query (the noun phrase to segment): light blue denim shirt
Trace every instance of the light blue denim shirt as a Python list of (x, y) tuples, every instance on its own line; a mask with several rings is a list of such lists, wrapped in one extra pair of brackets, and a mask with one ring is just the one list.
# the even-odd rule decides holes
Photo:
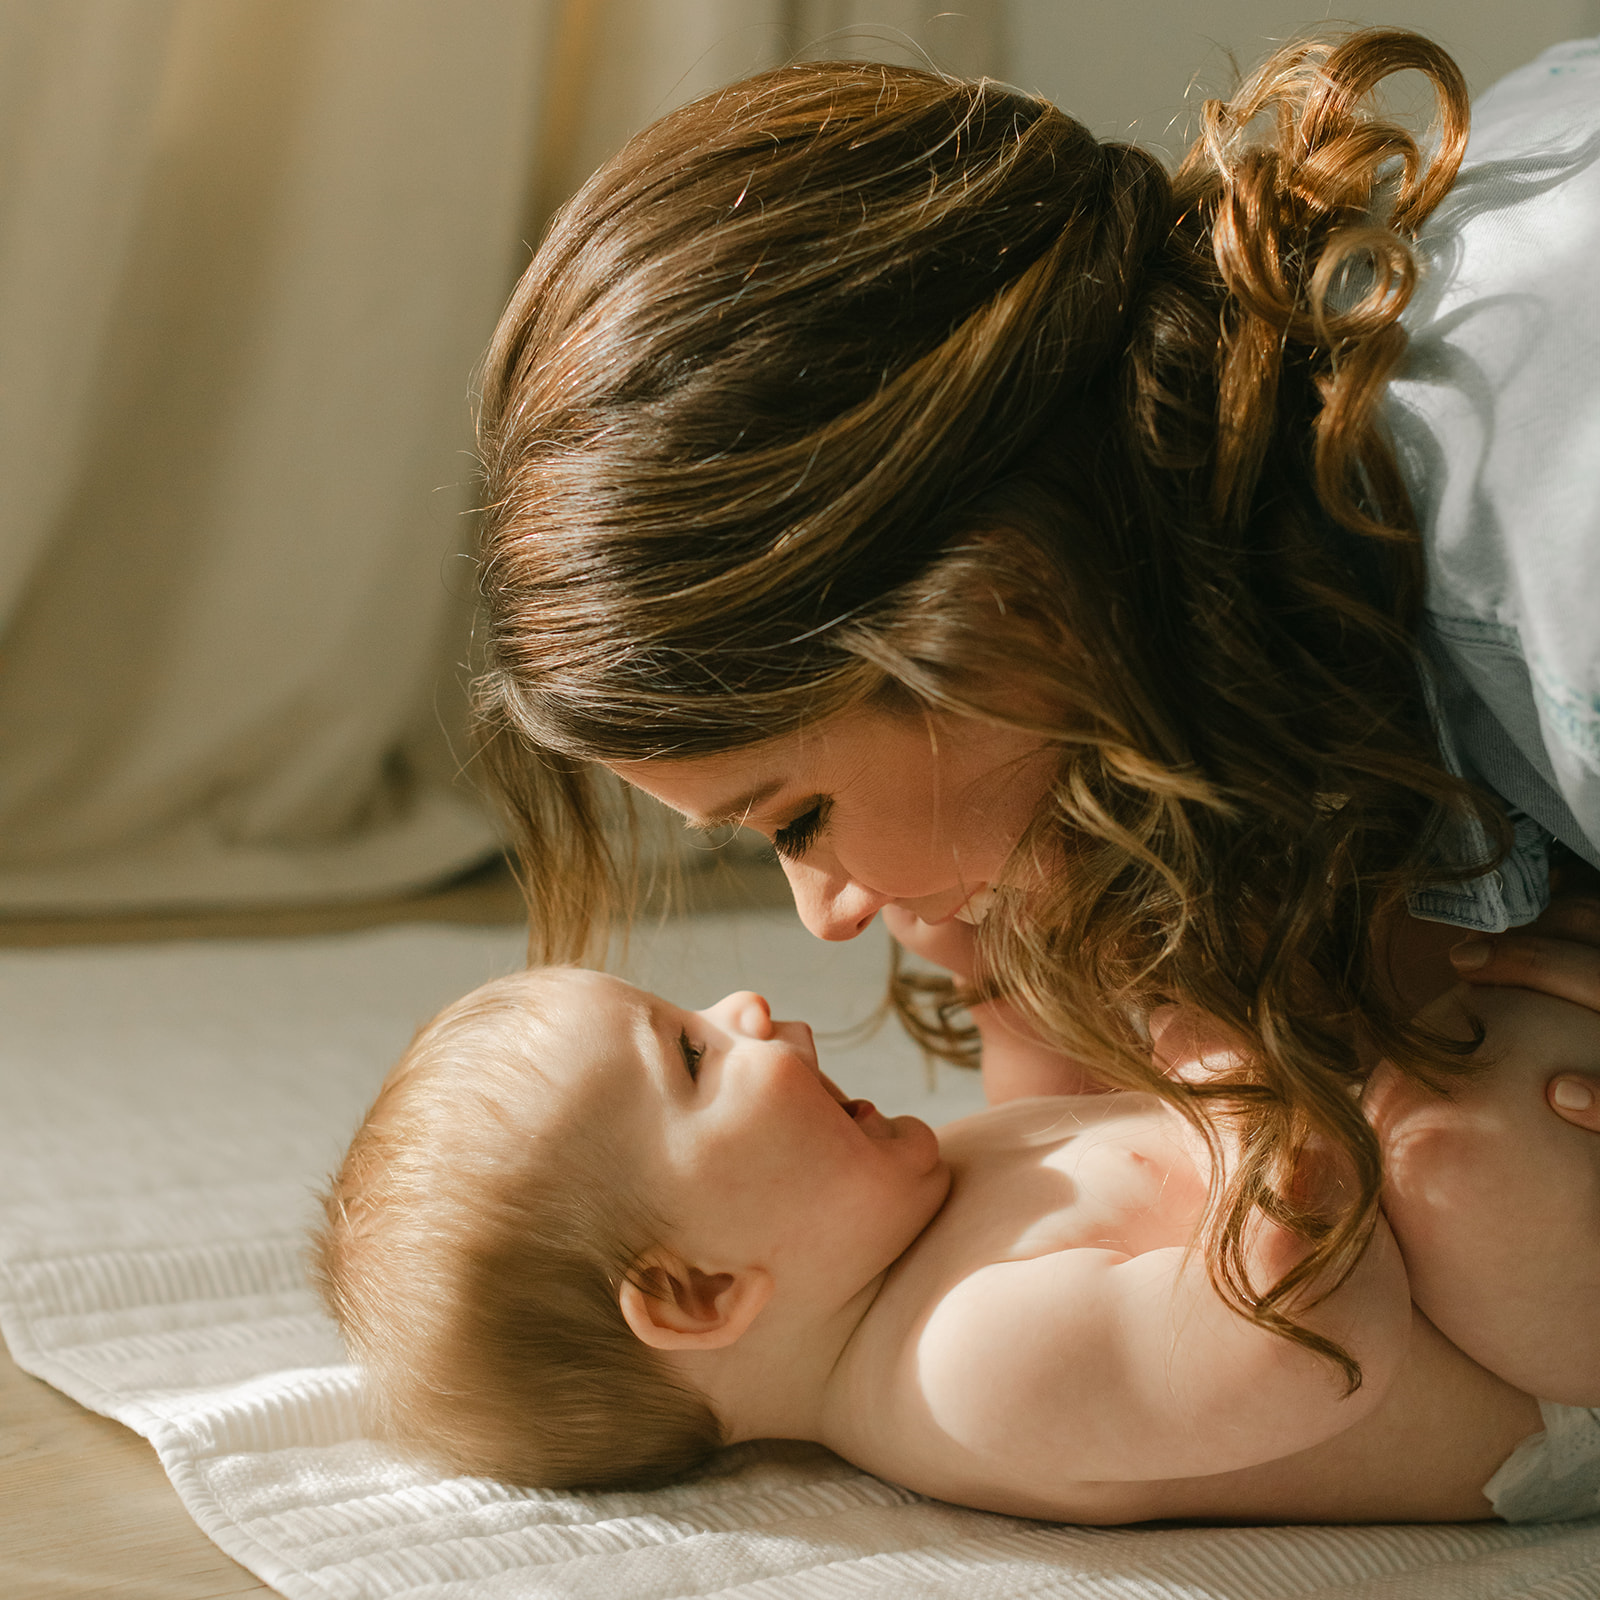
[[(1547, 901), (1547, 843), (1552, 836), (1600, 868), (1600, 39), (1558, 45), (1497, 84), (1477, 103), (1463, 172), (1421, 237), (1424, 274), (1404, 319), (1410, 338), (1409, 355), (1390, 389), (1385, 413), (1423, 531), (1427, 562), (1425, 653), (1431, 666), (1430, 701), (1446, 764), (1498, 792), (1511, 806), (1518, 847), (1497, 873), (1413, 897), (1417, 915), (1494, 932), (1532, 919)], [(1484, 841), (1468, 837), (1460, 846), (1482, 858)]]

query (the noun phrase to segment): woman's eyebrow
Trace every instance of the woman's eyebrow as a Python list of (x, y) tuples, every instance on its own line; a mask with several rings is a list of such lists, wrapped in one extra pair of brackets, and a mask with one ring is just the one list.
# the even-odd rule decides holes
[(696, 832), (712, 832), (728, 826), (741, 826), (752, 811), (778, 793), (784, 787), (785, 779), (777, 778), (768, 781), (727, 804), (713, 807), (705, 816), (686, 816), (687, 827)]

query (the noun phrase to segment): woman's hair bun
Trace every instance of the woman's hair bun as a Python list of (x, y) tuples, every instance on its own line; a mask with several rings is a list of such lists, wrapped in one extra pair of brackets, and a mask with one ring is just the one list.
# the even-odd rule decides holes
[[(1179, 192), (1201, 215), (1229, 302), (1219, 373), (1219, 449), (1215, 507), (1237, 515), (1249, 504), (1267, 439), (1257, 420), (1271, 419), (1286, 348), (1294, 344), (1316, 350), (1322, 410), (1316, 424), (1316, 483), (1326, 508), (1349, 526), (1383, 537), (1390, 518), (1358, 503), (1357, 488), (1374, 467), (1351, 448), (1405, 344), (1399, 321), (1418, 277), (1412, 239), (1453, 182), (1465, 148), (1469, 116), (1466, 84), (1450, 55), (1420, 35), (1398, 30), (1367, 30), (1340, 40), (1310, 39), (1279, 50), (1228, 99), (1204, 102), (1201, 132), (1176, 176)], [(1373, 107), (1373, 94), (1385, 79), (1406, 71), (1422, 72), (1435, 92), (1438, 114), (1423, 141)], [(1392, 499), (1398, 487), (1379, 463), (1379, 500)]]

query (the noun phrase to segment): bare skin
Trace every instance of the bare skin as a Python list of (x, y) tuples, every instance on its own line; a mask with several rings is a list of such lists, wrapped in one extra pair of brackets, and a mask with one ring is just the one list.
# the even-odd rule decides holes
[[(1489, 1026), (1481, 1071), (1441, 1097), (1381, 1065), (1368, 1091), (1368, 1109), (1382, 1140), (1388, 1177), (1383, 1203), (1403, 1259), (1415, 1314), (1401, 1361), (1370, 1411), (1348, 1401), (1348, 1425), (1327, 1439), (1264, 1463), (1182, 1479), (1075, 1483), (1039, 1500), (1062, 1435), (1039, 1404), (1051, 1387), (1041, 1371), (1037, 1388), (1011, 1358), (993, 1365), (1014, 1388), (1015, 1415), (996, 1431), (1008, 1450), (1027, 1435), (1024, 1417), (1042, 1428), (1039, 1456), (1012, 1483), (1013, 1498), (974, 1499), (982, 1484), (964, 1481), (928, 1490), (999, 1509), (1085, 1521), (1177, 1516), (1249, 1520), (1469, 1518), (1487, 1513), (1480, 1486), (1519, 1438), (1541, 1427), (1532, 1395), (1577, 1406), (1600, 1401), (1600, 1150), (1582, 1113), (1545, 1103), (1565, 1084), (1591, 1082), (1600, 1060), (1600, 1016), (1586, 1006), (1530, 990), (1457, 984), (1421, 1020), (1468, 1039), (1472, 1014)], [(1499, 973), (1515, 962), (1538, 963), (1541, 986), (1556, 972), (1586, 998), (1595, 953), (1579, 945), (1527, 935), (1501, 942)], [(1274, 1415), (1287, 1434), (1317, 1416), (1314, 1387), (1281, 1396)], [(1236, 1426), (1268, 1388), (1241, 1347), (1228, 1356), (1252, 1382), (1228, 1413)], [(962, 1123), (942, 1134), (956, 1177), (946, 1214), (962, 1203)], [(877, 1470), (903, 1476), (899, 1455), (917, 1436), (890, 1429)], [(1563, 935), (1590, 932), (1588, 906), (1560, 909), (1547, 925)], [(1358, 1322), (1381, 1314), (1382, 1296), (1353, 1279)], [(1010, 1310), (1025, 1325), (1039, 1316), (1044, 1293)], [(1370, 1386), (1385, 1381), (1358, 1348)], [(1004, 1416), (1004, 1407), (975, 1404), (974, 1415)], [(1159, 1438), (1142, 1417), (1137, 1433)]]
[[(1407, 918), (1393, 930), (1386, 944), (1397, 996), (1408, 1010), (1420, 1012), (1460, 981), (1477, 988), (1510, 987), (1545, 994), (1600, 1014), (1600, 895), (1590, 894), (1587, 868), (1579, 881), (1583, 891), (1560, 896), (1534, 924), (1500, 935), (1462, 937), (1459, 928)], [(1032, 1095), (1087, 1093), (1104, 1088), (1088, 1065), (1066, 1056), (1044, 1042), (1015, 1007), (1000, 999), (973, 1009), (984, 1038), (983, 1071), (986, 1096), (991, 1103)], [(976, 928), (952, 919), (929, 924), (901, 906), (889, 905), (881, 911), (886, 926), (903, 948), (951, 972), (959, 982), (970, 985), (977, 962)], [(1587, 1064), (1575, 1060), (1545, 1084), (1549, 1108), (1569, 1123), (1600, 1133), (1600, 1057)]]
[[(1358, 1354), (1366, 1381), (1348, 1398), (1327, 1365), (1225, 1310), (1189, 1250), (1203, 1197), (1203, 1161), (1177, 1118), (1142, 1096), (1113, 1096), (1010, 1104), (943, 1129), (940, 1144), (954, 1176), (947, 1205), (895, 1266), (835, 1373), (817, 1437), (853, 1461), (926, 1493), (995, 1511), (1088, 1523), (1118, 1523), (1172, 1517), (1249, 1521), (1465, 1520), (1490, 1514), (1480, 1488), (1517, 1442), (1542, 1426), (1536, 1403), (1462, 1354), (1411, 1307), (1393, 1241), (1382, 1229), (1357, 1273), (1309, 1319)], [(1255, 1255), (1262, 1274), (1281, 1270), (1292, 1247), (1265, 1229)]]
[[(1457, 976), (1477, 990), (1500, 986), (1545, 994), (1600, 1013), (1600, 875), (1582, 865), (1569, 869), (1565, 893), (1528, 929), (1458, 942), (1449, 953)], [(1577, 1062), (1552, 1076), (1546, 1084), (1547, 1105), (1563, 1120), (1592, 1132), (1600, 1132), (1600, 1060), (1577, 1069)]]
[[(1600, 1018), (1585, 1008), (1523, 989), (1460, 987), (1437, 1002), (1422, 1018), (1457, 1038), (1471, 1039), (1474, 1017), (1490, 1028), (1490, 1039), (1476, 1054), (1482, 1070), (1452, 1082), (1447, 1099), (1383, 1066), (1369, 1083), (1365, 1103), (1386, 1151), (1384, 1208), (1402, 1244), (1413, 1300), (1456, 1346), (1515, 1385), (1546, 1399), (1577, 1405), (1600, 1405), (1600, 1174), (1594, 1134), (1580, 1124), (1550, 1116), (1546, 1087), (1565, 1078), (1560, 1069), (1600, 1065)], [(1530, 1248), (1528, 1220), (1538, 1219), (1538, 1248)]]
[[(1109, 1087), (1089, 1067), (1044, 1041), (1016, 1007), (1002, 998), (972, 1006), (971, 1015), (983, 1039), (982, 1069), (985, 1097), (991, 1104), (1038, 1095), (1075, 1095), (1101, 1092)], [(961, 985), (971, 987), (977, 960), (977, 927), (953, 918), (930, 924), (899, 905), (886, 905), (881, 913), (886, 928), (902, 947), (949, 972)]]
[[(732, 1438), (814, 1438), (867, 1468), (926, 1493), (987, 1509), (1096, 1524), (1173, 1517), (1242, 1521), (1470, 1520), (1491, 1514), (1480, 1489), (1519, 1441), (1543, 1427), (1535, 1399), (1446, 1338), (1412, 1302), (1407, 1266), (1427, 1283), (1472, 1275), (1445, 1309), (1463, 1338), (1508, 1257), (1536, 1254), (1543, 1236), (1505, 1206), (1461, 1218), (1447, 1206), (1413, 1237), (1382, 1224), (1353, 1276), (1302, 1316), (1360, 1360), (1364, 1382), (1348, 1395), (1329, 1364), (1237, 1317), (1213, 1292), (1194, 1244), (1210, 1168), (1205, 1147), (1175, 1114), (1150, 1097), (1122, 1094), (1016, 1101), (949, 1126), (932, 1146), (912, 1118), (886, 1122), (821, 1079), (808, 1037), (745, 994), (698, 1014), (670, 1011), (663, 1038), (684, 1025), (697, 1064), (692, 1087), (648, 1088), (630, 1110), (622, 1031), (604, 1051), (614, 1127), (640, 1129), (634, 1164), (662, 1216), (683, 1219), (648, 1260), (657, 1291), (620, 1290), (628, 1323), (710, 1401)], [(1544, 1149), (1534, 1151), (1529, 1202), (1544, 1206), (1594, 1182), (1600, 1143), (1547, 1117), (1536, 1090), (1551, 1063), (1531, 1048), (1517, 1070), (1483, 1077), (1483, 1099), (1453, 1143), (1448, 1115), (1405, 1154), (1406, 1182), (1422, 1188), (1469, 1169), (1481, 1111), (1526, 1118), (1528, 1103), (1568, 1140), (1559, 1172)], [(1578, 1315), (1562, 1257), (1528, 1264), (1523, 1282), (1549, 1301), (1524, 1348), (1485, 1348), (1486, 1357), (1544, 1386), (1550, 1333)], [(1600, 1017), (1529, 994), (1490, 1037), (1517, 1027), (1543, 1039), (1551, 1007), (1577, 1020), (1576, 1049), (1600, 1046)], [(1253, 1279), (1273, 1282), (1297, 1257), (1297, 1241), (1265, 1223), (1249, 1239)], [(737, 1141), (712, 1148), (695, 1129), (718, 1126), (728, 1094), (740, 1108)], [(1513, 1176), (1522, 1140), (1499, 1138), (1496, 1155)], [(682, 1131), (661, 1143), (657, 1125), (663, 1110)], [(1593, 1358), (1582, 1343), (1564, 1359), (1574, 1371)], [(818, 1154), (797, 1159), (802, 1127)], [(585, 1001), (586, 1028), (607, 1009)]]
[[(1055, 763), (1050, 745), (1013, 729), (969, 717), (856, 710), (793, 734), (716, 756), (614, 763), (611, 771), (700, 827), (732, 823), (751, 828), (771, 841), (789, 879), (800, 919), (819, 938), (844, 941), (863, 933), (879, 912), (901, 943), (969, 980), (975, 963), (972, 929), (1027, 824), (1043, 803)], [(1550, 941), (1577, 941), (1600, 947), (1600, 872), (1569, 857), (1551, 886), (1564, 900), (1528, 929), (1464, 940), (1459, 929), (1406, 917), (1384, 933), (1386, 957), (1403, 1014), (1413, 1014), (1444, 991), (1458, 974), (1472, 982), (1533, 988), (1600, 1012), (1600, 950), (1551, 952)], [(1020, 1015), (998, 1001), (988, 1016), (997, 1045), (985, 1051), (985, 1088), (991, 1102), (1030, 1095), (1079, 1093), (1098, 1087), (1090, 1068), (1040, 1044)], [(1600, 1129), (1600, 1084), (1568, 1085), (1573, 1101), (1587, 1093), (1590, 1125)], [(1570, 908), (1586, 899), (1594, 910), (1587, 923)], [(1551, 1100), (1562, 1117), (1581, 1108)], [(1026, 689), (1017, 685), (1012, 699), (1025, 705)], [(1481, 957), (1477, 972), (1462, 964)]]
[[(1596, 1349), (1559, 1331), (1595, 1323), (1596, 1286), (1571, 1269), (1572, 1251), (1593, 1251), (1600, 1093), (1600, 906), (1583, 883), (1536, 926), (1486, 940), (1407, 918), (1390, 932), (1387, 956), (1402, 1007), (1416, 1010), (1460, 981), (1533, 991), (1492, 1005), (1508, 1030), (1564, 1039), (1571, 1048), (1517, 1050), (1450, 1101), (1378, 1077), (1373, 1107), (1396, 1146), (1390, 1192), (1401, 1240), (1382, 1228), (1356, 1274), (1307, 1316), (1361, 1359), (1365, 1382), (1344, 1397), (1327, 1366), (1225, 1311), (1192, 1253), (1206, 1157), (1183, 1147), (1152, 1102), (1028, 1098), (1099, 1090), (1091, 1070), (1047, 1047), (1004, 1000), (978, 1006), (987, 1093), (997, 1110), (946, 1130), (940, 1151), (951, 1172), (950, 1198), (874, 1289), (852, 1302), (868, 1308), (842, 1344), (828, 1323), (824, 1393), (784, 1394), (783, 1366), (807, 1340), (775, 1315), (755, 1319), (719, 1348), (744, 1347), (737, 1362), (680, 1340), (671, 1347), (738, 1438), (773, 1434), (781, 1417), (811, 1419), (805, 1434), (894, 1479), (971, 1505), (1090, 1522), (1177, 1516), (1244, 1520), (1485, 1517), (1481, 1485), (1515, 1444), (1542, 1425), (1533, 1395), (1579, 1400), (1596, 1392)], [(742, 820), (775, 841), (806, 924), (823, 938), (853, 938), (880, 912), (901, 944), (970, 981), (985, 896), (1038, 799), (1048, 754), (948, 719), (933, 728), (847, 718), (812, 735), (714, 761), (640, 764), (619, 774), (696, 820)], [(1106, 1208), (1107, 1125), (1129, 1171), (1160, 1174), (1154, 1195), (1114, 1182), (1126, 1206)], [(1254, 1241), (1256, 1282), (1276, 1281), (1292, 1246), (1263, 1225)], [(1568, 1212), (1553, 1249), (1531, 1249), (1527, 1219)], [(1450, 1342), (1411, 1301), (1400, 1252), (1426, 1303), (1466, 1347)], [(1505, 1313), (1501, 1283), (1542, 1307), (1534, 1324)], [(1517, 1204), (1495, 1206), (1470, 1180), (1489, 1175)], [(1082, 1162), (1097, 1150), (1096, 1182), (1086, 1182)]]

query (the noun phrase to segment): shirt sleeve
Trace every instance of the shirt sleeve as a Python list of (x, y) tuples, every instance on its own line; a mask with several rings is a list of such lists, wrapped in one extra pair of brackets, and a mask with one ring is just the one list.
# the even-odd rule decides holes
[[(1405, 321), (1411, 342), (1405, 364), (1390, 388), (1386, 414), (1422, 529), (1427, 563), (1425, 647), (1435, 670), (1435, 718), (1448, 763), (1495, 789), (1516, 813), (1600, 867), (1600, 266), (1600, 39), (1559, 45), (1497, 84), (1478, 102), (1464, 170), (1421, 239), (1424, 274)], [(1537, 911), (1515, 891), (1497, 913), (1516, 923)]]

